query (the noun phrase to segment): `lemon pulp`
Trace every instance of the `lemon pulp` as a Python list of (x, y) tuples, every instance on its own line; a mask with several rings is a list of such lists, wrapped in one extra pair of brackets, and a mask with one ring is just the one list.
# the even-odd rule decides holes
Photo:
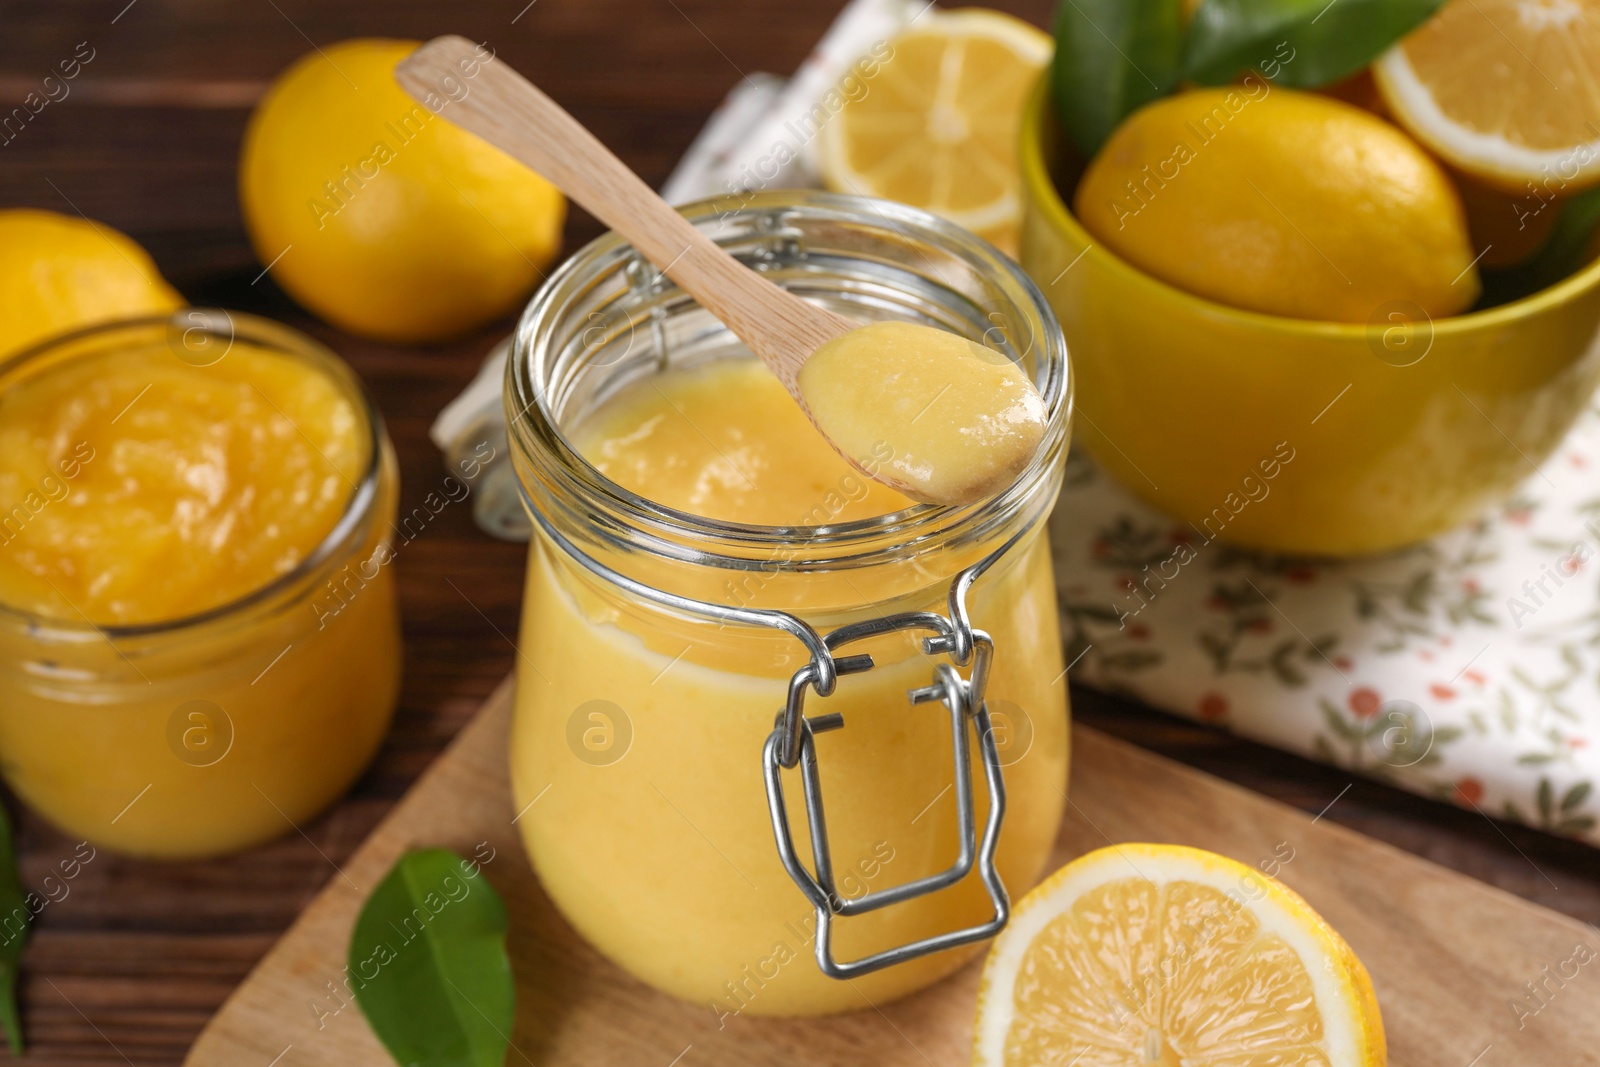
[(1434, 152), (1458, 168), (1528, 199), (1528, 211), (1554, 196), (1575, 193), (1600, 179), (1600, 0), (1453, 0), (1387, 53), (1371, 68), (1384, 100), (1399, 122)]
[(858, 63), (836, 89), (844, 104), (822, 128), (822, 170), (826, 185), (838, 192), (877, 196), (927, 209), (986, 237), (1011, 255), (1016, 252), (1021, 213), (1020, 181), (1015, 150), (1024, 99), (1051, 54), (1051, 39), (1035, 27), (1010, 16), (982, 9), (924, 12), (900, 35)]
[(1347, 944), (1301, 897), (1260, 871), (1219, 855), (1181, 846), (1127, 843), (1094, 851), (1063, 867), (1025, 897), (991, 951), (980, 986), (976, 1057), (978, 1067), (1023, 1067), (1070, 1062), (1095, 1067), (1381, 1067), (1386, 1061), (1385, 1035), (1368, 974)]
[[(1216, 888), (1183, 881), (1157, 885), (1139, 878), (1107, 884), (1084, 896), (1036, 937), (1025, 958), (1015, 993), (1018, 1015), (1007, 1041), (1008, 1063), (1048, 1062), (1050, 1050), (1092, 1048), (1101, 1053), (1085, 1057), (1089, 1063), (1152, 1064), (1170, 1067), (1230, 1062), (1254, 1045), (1266, 1044), (1277, 1056), (1274, 1065), (1327, 1064), (1321, 1023), (1310, 979), (1294, 950)], [(1047, 976), (1061, 968), (1082, 980), (1063, 1000), (1061, 986)], [(1232, 1008), (1218, 1013), (1219, 1003)]]

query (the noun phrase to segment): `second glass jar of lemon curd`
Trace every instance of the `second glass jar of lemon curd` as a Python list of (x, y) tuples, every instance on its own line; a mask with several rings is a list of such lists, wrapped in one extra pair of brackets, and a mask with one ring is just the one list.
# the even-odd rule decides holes
[(332, 352), (281, 323), (213, 309), (183, 309), (170, 317), (108, 323), (59, 337), (0, 362), (0, 528), (0, 776), (20, 799), (68, 834), (129, 854), (176, 860), (238, 851), (293, 831), (347, 790), (376, 753), (390, 722), (400, 687), (401, 639), (391, 544), (399, 471), (381, 419), (355, 374)]
[(1057, 834), (1068, 772), (1068, 709), (1045, 521), (1059, 490), (1068, 438), (1070, 392), (1064, 340), (1041, 294), (1014, 264), (968, 233), (917, 210), (859, 198), (787, 191), (754, 195), (728, 213), (713, 200), (684, 210), (697, 226), (778, 284), (855, 320), (903, 319), (956, 330), (1022, 363), (1051, 411), (1047, 439), (1031, 466), (1003, 493), (965, 508), (906, 507), (878, 517), (829, 521), (864, 485), (853, 471), (829, 486), (768, 486), (802, 522), (785, 527), (713, 520), (664, 506), (603, 476), (575, 445), (574, 430), (629, 387), (751, 355), (723, 326), (612, 234), (591, 243), (550, 280), (522, 318), (508, 374), (507, 407), (516, 466), (534, 520), (510, 758), (518, 826), (546, 890), (570, 922), (605, 955), (648, 983), (725, 1016), (814, 1014), (859, 1009), (925, 986), (960, 966), (1006, 920), (1007, 897), (1037, 880)]

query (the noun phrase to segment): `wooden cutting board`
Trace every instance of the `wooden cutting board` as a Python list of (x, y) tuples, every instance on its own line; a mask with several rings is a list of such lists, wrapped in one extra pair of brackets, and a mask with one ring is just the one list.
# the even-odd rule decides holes
[[(525, 860), (514, 826), (505, 755), (512, 689), (508, 679), (246, 979), (195, 1042), (187, 1063), (209, 1067), (386, 1067), (392, 1064), (352, 1001), (342, 1009), (328, 990), (339, 985), (349, 933), (366, 894), (408, 847), (443, 845), (469, 856), (485, 841), (497, 854), (484, 868), (512, 912), (510, 952), (519, 983), (519, 1016), (507, 1065), (698, 1067), (702, 1065), (852, 1064), (960, 1065), (969, 1062), (977, 964), (906, 1000), (847, 1016), (810, 1020), (730, 1019), (722, 1030), (707, 1007), (672, 1000), (634, 981), (591, 951), (555, 912)], [(1600, 954), (1600, 931), (1435, 865), (1079, 726), (1074, 731), (1071, 797), (1057, 849), (1056, 863), (1112, 842), (1153, 841), (1199, 845), (1251, 864), (1294, 850), (1280, 875), (1344, 934), (1372, 972), (1388, 1031), (1391, 1062), (1399, 1067), (1571, 1066), (1600, 1063), (1600, 957), (1572, 963), (1577, 945)], [(1543, 1007), (1528, 998), (1524, 983), (1543, 981)]]

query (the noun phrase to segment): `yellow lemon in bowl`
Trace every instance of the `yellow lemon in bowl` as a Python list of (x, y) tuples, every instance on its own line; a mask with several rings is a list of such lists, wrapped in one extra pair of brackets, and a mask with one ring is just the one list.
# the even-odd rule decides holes
[(1062, 190), (1071, 189), (1076, 170), (1042, 81), (1030, 98), (1021, 146), (1026, 197), (1020, 261), (1055, 310), (1073, 358), (1076, 440), (1110, 475), (1195, 530), (1198, 537), (1282, 553), (1352, 555), (1385, 551), (1426, 539), (1473, 520), (1510, 495), (1558, 446), (1600, 385), (1600, 261), (1532, 296), (1477, 312), (1436, 319), (1408, 299), (1385, 302), (1359, 323), (1263, 314), (1196, 295), (1134, 266), (1070, 211)]
[[(275, 81), (249, 121), (241, 152), (239, 188), (243, 214), (256, 254), (290, 296), (321, 317), (354, 334), (405, 343), (431, 343), (469, 332), (513, 310), (540, 279), (559, 247), (566, 202), (552, 185), (499, 150), (448, 122), (449, 101), (441, 96), (437, 112), (414, 101), (394, 82), (393, 69), (419, 42), (360, 38), (327, 46), (300, 59)], [(470, 93), (478, 67), (462, 71), (455, 94)]]
[(167, 312), (182, 305), (183, 299), (164, 281), (150, 257), (137, 243), (113, 228), (82, 218), (42, 210), (0, 209), (0, 356), (12, 354), (49, 337), (101, 322)]
[(1187, 292), (1241, 309), (1305, 319), (1365, 323), (1379, 306), (1398, 300), (1410, 301), (1437, 318), (1468, 309), (1480, 292), (1461, 199), (1443, 169), (1407, 135), (1368, 112), (1325, 96), (1277, 88), (1254, 76), (1240, 86), (1187, 92), (1149, 104), (1125, 120), (1090, 163), (1077, 188), (1073, 209), (1085, 228), (1124, 261)]

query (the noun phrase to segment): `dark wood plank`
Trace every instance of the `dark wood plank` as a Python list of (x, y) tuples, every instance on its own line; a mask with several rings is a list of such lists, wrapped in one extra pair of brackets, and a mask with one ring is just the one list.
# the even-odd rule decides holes
[[(471, 3), (419, 0), (14, 0), (0, 0), (0, 102), (10, 106), (81, 40), (97, 49), (69, 98), (48, 108), (15, 142), (0, 148), (0, 205), (82, 211), (128, 232), (152, 251), (164, 272), (190, 299), (274, 316), (316, 336), (349, 359), (376, 394), (400, 453), (404, 501), (419, 499), (444, 473), (424, 432), (434, 413), (463, 385), (507, 323), (460, 342), (421, 351), (347, 338), (308, 317), (263, 278), (243, 236), (234, 190), (234, 162), (249, 107), (277, 71), (312, 47), (359, 35), (423, 37), (448, 30), (491, 41), (509, 61), (530, 72), (648, 180), (662, 180), (712, 109), (743, 72), (792, 70), (843, 3), (739, 0), (487, 0)], [(177, 1063), (205, 1020), (332, 873), (327, 860), (344, 860), (511, 668), (515, 654), (478, 611), (514, 635), (524, 551), (479, 535), (464, 509), (447, 509), (399, 563), (408, 662), (396, 727), (374, 766), (336, 810), (299, 834), (242, 856), (205, 863), (149, 864), (102, 854), (86, 867), (68, 898), (45, 909), (28, 956), (23, 997), (33, 1065)], [(1600, 876), (1593, 851), (1357, 781), (1326, 817), (1590, 922), (1600, 921)], [(1346, 775), (1126, 703), (1076, 689), (1075, 710), (1082, 721), (1315, 813), (1351, 781)], [(74, 845), (25, 813), (19, 827), (26, 877), (36, 880)], [(1050, 0), (1007, 0), (996, 5), (1043, 25), (1053, 5)], [(569, 251), (599, 232), (592, 220), (575, 211), (565, 235)]]

